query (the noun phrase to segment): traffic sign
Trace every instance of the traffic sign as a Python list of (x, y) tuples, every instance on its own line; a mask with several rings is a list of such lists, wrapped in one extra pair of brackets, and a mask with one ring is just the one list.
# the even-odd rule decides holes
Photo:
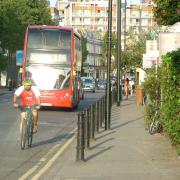
[(23, 52), (22, 50), (17, 50), (16, 53), (16, 65), (18, 66), (22, 66)]

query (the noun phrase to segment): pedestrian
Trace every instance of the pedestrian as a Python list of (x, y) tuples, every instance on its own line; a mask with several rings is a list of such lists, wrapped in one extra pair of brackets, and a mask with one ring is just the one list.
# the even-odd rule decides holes
[(12, 79), (10, 77), (8, 80), (8, 87), (9, 91), (12, 91)]
[(129, 91), (129, 79), (127, 77), (124, 84), (125, 88), (125, 99), (127, 100), (128, 99)]
[(129, 81), (130, 94), (133, 95), (134, 93), (134, 81), (132, 80)]

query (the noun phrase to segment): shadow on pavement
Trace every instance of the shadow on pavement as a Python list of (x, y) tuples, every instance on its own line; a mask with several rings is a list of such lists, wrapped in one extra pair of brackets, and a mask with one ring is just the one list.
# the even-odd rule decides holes
[(115, 133), (115, 131), (110, 131), (110, 132), (101, 136), (99, 136), (95, 139), (98, 140), (107, 136), (111, 134)]
[(63, 141), (61, 140), (66, 140), (73, 136), (75, 134), (70, 134), (66, 133), (68, 134), (63, 134), (49, 139), (42, 141), (32, 144), (32, 148), (38, 147), (39, 146), (53, 143)]
[(94, 158), (99, 155), (102, 154), (107, 151), (114, 147), (115, 146), (109, 146), (109, 147), (102, 150), (92, 155), (91, 155), (84, 160), (87, 161)]
[(105, 140), (100, 143), (95, 144), (95, 145), (90, 147), (90, 150), (94, 149), (103, 144), (114, 139), (115, 138), (110, 138), (106, 140)]
[(112, 128), (111, 127), (112, 131), (114, 129), (118, 129), (116, 128), (122, 127), (126, 125), (134, 122), (142, 119), (144, 116), (142, 116), (138, 118), (133, 120), (128, 121), (119, 125), (115, 126)]

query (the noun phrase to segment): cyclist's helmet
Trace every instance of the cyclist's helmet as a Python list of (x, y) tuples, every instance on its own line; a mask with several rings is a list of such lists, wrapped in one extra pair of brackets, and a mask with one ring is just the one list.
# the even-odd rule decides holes
[(30, 89), (32, 85), (32, 81), (29, 79), (24, 79), (23, 84), (24, 85), (26, 89)]

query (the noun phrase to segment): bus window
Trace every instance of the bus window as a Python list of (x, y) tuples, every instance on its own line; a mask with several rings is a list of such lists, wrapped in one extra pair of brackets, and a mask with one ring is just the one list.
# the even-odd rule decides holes
[(26, 73), (24, 74), (32, 74), (32, 77), (31, 77), (33, 81), (39, 88), (40, 89), (48, 90), (65, 89), (69, 89), (70, 87), (70, 68), (65, 68), (59, 67), (53, 68), (55, 67), (50, 67), (34, 66), (30, 66), (26, 68)]
[(28, 33), (28, 37), (27, 46), (29, 48), (42, 48), (42, 43), (43, 45), (42, 40), (42, 35), (41, 31), (38, 30), (38, 31), (35, 29), (30, 29)]
[(27, 55), (26, 59), (28, 63), (45, 64), (62, 64), (71, 65), (71, 31), (67, 31), (56, 29), (29, 29), (28, 33), (27, 48)]

